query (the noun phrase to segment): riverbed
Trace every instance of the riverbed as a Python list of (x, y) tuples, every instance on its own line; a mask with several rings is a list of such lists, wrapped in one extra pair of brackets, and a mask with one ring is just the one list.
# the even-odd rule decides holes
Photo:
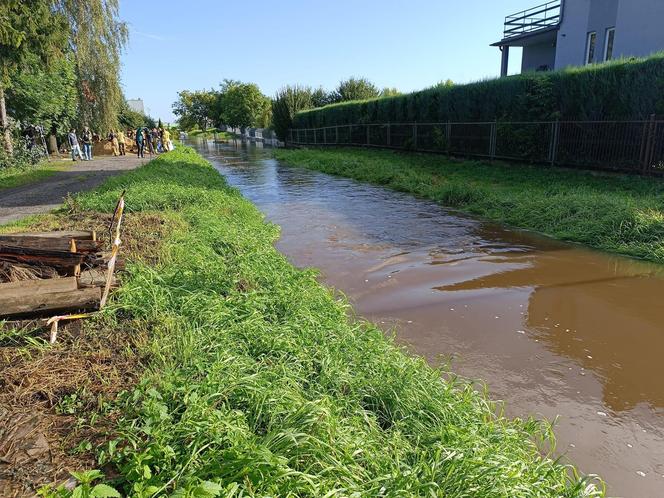
[(424, 356), (432, 364), (448, 363), (454, 373), (486, 383), (492, 399), (505, 400), (506, 414), (517, 417), (537, 416), (556, 421), (557, 453), (577, 465), (584, 473), (601, 475), (608, 483), (609, 496), (664, 497), (664, 341), (664, 267), (599, 252), (518, 230), (514, 230), (465, 215), (411, 195), (283, 164), (272, 158), (270, 150), (238, 142), (225, 144), (203, 141), (192, 144), (235, 186), (264, 212), (268, 220), (282, 226), (278, 247), (296, 266), (320, 268), (322, 282), (345, 293), (359, 315), (373, 321), (415, 353)]

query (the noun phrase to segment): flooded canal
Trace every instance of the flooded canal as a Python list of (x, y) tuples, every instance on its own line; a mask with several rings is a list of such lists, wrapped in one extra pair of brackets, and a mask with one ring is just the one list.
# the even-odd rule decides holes
[(413, 196), (278, 163), (260, 148), (202, 143), (196, 147), (273, 222), (283, 227), (278, 247), (296, 266), (320, 268), (323, 282), (345, 292), (359, 314), (374, 321), (433, 364), (449, 361), (454, 371), (466, 377), (486, 381), (493, 399), (505, 400), (508, 415), (556, 418), (557, 452), (567, 456), (585, 473), (598, 473), (606, 479), (610, 496), (664, 497), (664, 271), (663, 267), (608, 255), (474, 219)]

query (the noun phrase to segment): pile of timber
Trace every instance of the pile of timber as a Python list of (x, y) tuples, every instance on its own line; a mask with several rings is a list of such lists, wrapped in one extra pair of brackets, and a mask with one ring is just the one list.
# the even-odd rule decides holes
[(0, 235), (0, 271), (5, 277), (4, 282), (0, 282), (0, 319), (17, 318), (37, 318), (61, 313), (90, 311), (98, 309), (107, 280), (113, 287), (116, 279), (108, 270), (109, 253), (102, 251), (102, 243), (98, 241), (95, 232), (83, 231), (55, 231), (51, 232), (37, 232)]

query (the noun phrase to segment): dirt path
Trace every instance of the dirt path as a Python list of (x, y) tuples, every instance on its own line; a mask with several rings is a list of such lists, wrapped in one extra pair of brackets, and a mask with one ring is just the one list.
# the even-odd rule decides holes
[(90, 162), (80, 161), (72, 164), (72, 168), (66, 171), (59, 172), (41, 181), (18, 187), (4, 190), (0, 190), (0, 225), (31, 215), (49, 211), (60, 206), (68, 193), (72, 194), (95, 188), (108, 178), (128, 170), (134, 169), (148, 161), (148, 157), (139, 160), (134, 154), (120, 157), (103, 156)]

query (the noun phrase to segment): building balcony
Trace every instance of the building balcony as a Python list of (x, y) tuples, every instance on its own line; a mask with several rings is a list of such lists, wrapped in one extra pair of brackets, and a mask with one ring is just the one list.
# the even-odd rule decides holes
[(515, 37), (519, 37), (537, 32), (541, 30), (546, 30), (560, 26), (562, 15), (562, 4), (561, 0), (555, 0), (505, 17), (503, 40), (505, 41)]

